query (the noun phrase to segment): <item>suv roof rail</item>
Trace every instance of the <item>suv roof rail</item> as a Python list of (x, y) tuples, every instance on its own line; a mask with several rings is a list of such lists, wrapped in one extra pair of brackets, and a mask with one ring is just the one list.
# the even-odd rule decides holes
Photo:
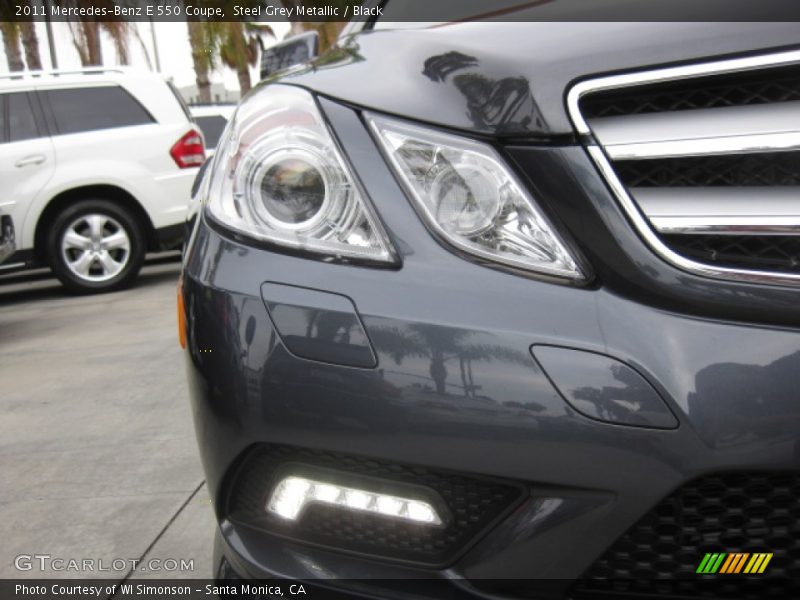
[(96, 74), (103, 73), (116, 73), (120, 74), (129, 73), (137, 70), (130, 67), (82, 67), (84, 68), (70, 69), (42, 70), (30, 71), (18, 71), (2, 74), (0, 74), (0, 79), (31, 79), (64, 75)]

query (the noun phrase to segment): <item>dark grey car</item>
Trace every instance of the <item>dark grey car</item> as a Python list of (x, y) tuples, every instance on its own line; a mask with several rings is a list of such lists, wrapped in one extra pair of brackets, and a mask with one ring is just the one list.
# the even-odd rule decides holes
[(796, 23), (459, 23), (427, 29), (359, 32), (306, 68), (263, 84), (243, 100), (198, 188), (203, 204), (186, 254), (180, 298), (197, 436), (219, 524), (216, 557), (220, 577), (314, 579), (371, 597), (633, 597), (640, 595), (782, 598), (799, 597), (800, 557), (800, 204), (800, 49)]

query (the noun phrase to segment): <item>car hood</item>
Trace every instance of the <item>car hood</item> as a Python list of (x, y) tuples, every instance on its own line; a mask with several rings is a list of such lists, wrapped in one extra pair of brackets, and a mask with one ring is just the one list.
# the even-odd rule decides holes
[(323, 95), (369, 109), (448, 127), (493, 136), (552, 138), (573, 133), (565, 108), (565, 93), (572, 83), (584, 77), (654, 66), (697, 61), (719, 56), (743, 54), (798, 46), (798, 23), (470, 23), (449, 24), (425, 29), (370, 31), (348, 38), (340, 46), (303, 69), (285, 75), (281, 81), (306, 87)]

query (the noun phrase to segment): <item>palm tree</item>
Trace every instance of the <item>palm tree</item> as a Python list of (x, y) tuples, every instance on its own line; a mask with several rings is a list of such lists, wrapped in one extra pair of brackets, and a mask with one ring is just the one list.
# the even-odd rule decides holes
[(476, 398), (476, 392), (481, 387), (475, 384), (472, 370), (472, 362), (490, 362), (494, 360), (501, 360), (518, 364), (531, 364), (531, 357), (505, 346), (473, 342), (474, 332), (461, 329), (415, 324), (405, 329), (388, 326), (372, 327), (369, 335), (376, 346), (386, 348), (395, 362), (400, 365), (405, 357), (421, 357), (429, 360), (429, 374), (437, 393), (442, 394), (447, 393), (448, 363), (457, 359), (464, 396)]
[(78, 53), (82, 66), (101, 66), (103, 62), (102, 49), (101, 45), (99, 23), (93, 20), (81, 20), (73, 21), (69, 20), (68, 24), (73, 41), (73, 45)]
[(307, 30), (316, 30), (319, 36), (319, 52), (323, 53), (335, 45), (339, 34), (347, 22), (338, 22), (330, 21), (322, 23), (304, 23), (303, 25), (307, 26)]
[(22, 57), (22, 50), (20, 44), (20, 34), (17, 23), (9, 21), (0, 21), (0, 31), (2, 31), (3, 43), (9, 71), (13, 72), (22, 71), (26, 68)]
[(22, 21), (18, 23), (21, 34), (22, 45), (24, 49), (27, 66), (28, 70), (42, 70), (42, 64), (39, 49), (38, 39), (35, 31), (35, 27), (33, 21)]
[[(18, 21), (14, 19), (13, 3), (1, 3), (0, 8), (0, 32), (2, 33), (4, 48), (10, 72), (25, 70), (22, 51), (24, 48), (28, 70), (41, 70), (41, 60), (39, 56), (38, 42), (33, 22), (29, 21)], [(29, 5), (31, 0), (22, 0), (21, 5)]]
[(187, 19), (188, 32), (199, 99), (201, 103), (211, 104), (211, 97), (209, 73), (214, 67), (216, 50), (215, 36), (210, 35), (211, 23), (202, 23), (191, 19)]
[(275, 37), (272, 30), (268, 25), (262, 24), (235, 22), (214, 22), (187, 20), (189, 38), (196, 77), (199, 99), (201, 103), (211, 103), (209, 73), (217, 67), (218, 60), (224, 65), (234, 70), (237, 75), (242, 96), (249, 91), (252, 85), (250, 67), (257, 63), (259, 48), (259, 34), (266, 33)]
[[(129, 64), (128, 43), (131, 27), (127, 21), (98, 21), (91, 17), (81, 17), (76, 21), (69, 20), (68, 22), (74, 45), (78, 53), (83, 66), (103, 66), (103, 57), (101, 39), (101, 30), (109, 35), (114, 45), (119, 64), (125, 65)], [(114, 5), (120, 3), (113, 0), (95, 0), (93, 4), (99, 8), (106, 8), (113, 11)], [(64, 3), (73, 7), (79, 7), (83, 4), (82, 0), (64, 0)]]
[[(12, 14), (13, 3), (3, 3), (0, 7), (0, 23), (9, 69), (13, 71), (19, 71), (25, 68), (22, 58), (23, 49), (28, 70), (42, 70), (42, 65), (39, 50), (38, 39), (36, 35), (34, 22), (15, 20)], [(25, 6), (31, 6), (31, 0), (22, 0), (19, 4)]]
[(256, 64), (259, 54), (259, 33), (267, 33), (275, 37), (272, 29), (267, 25), (258, 25), (240, 22), (227, 22), (222, 24), (219, 51), (223, 64), (236, 71), (239, 82), (240, 92), (242, 96), (251, 89), (252, 83), (250, 73), (250, 67)]
[(102, 29), (111, 37), (115, 50), (120, 65), (129, 65), (128, 41), (131, 30), (130, 22), (124, 21), (103, 21), (101, 24)]

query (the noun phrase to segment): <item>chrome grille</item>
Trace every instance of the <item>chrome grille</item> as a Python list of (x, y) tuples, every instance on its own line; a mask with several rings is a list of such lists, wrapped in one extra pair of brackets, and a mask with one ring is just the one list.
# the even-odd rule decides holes
[(800, 50), (606, 77), (576, 84), (567, 96), (570, 115), (580, 133), (589, 136), (588, 150), (639, 233), (659, 256), (687, 271), (711, 277), (779, 284), (800, 284)]

